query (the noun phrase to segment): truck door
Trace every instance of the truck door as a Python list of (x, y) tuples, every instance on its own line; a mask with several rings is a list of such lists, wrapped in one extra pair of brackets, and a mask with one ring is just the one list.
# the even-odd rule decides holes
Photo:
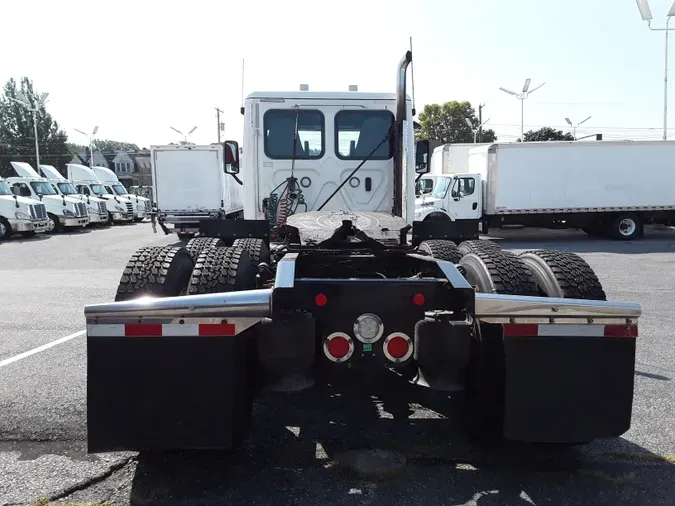
[[(269, 199), (271, 193), (276, 193), (279, 210), (289, 209), (293, 212), (315, 211), (325, 202), (342, 182), (349, 179), (323, 209), (328, 210), (379, 211), (387, 212), (391, 210), (393, 190), (393, 146), (388, 140), (381, 143), (394, 120), (394, 116), (390, 111), (382, 109), (348, 109), (349, 106), (323, 105), (314, 107), (309, 105), (292, 108), (280, 108), (278, 104), (271, 104), (265, 109), (261, 108), (262, 135), (258, 144), (258, 187), (260, 191), (259, 199)], [(288, 200), (286, 179), (291, 176), (296, 177), (300, 192), (298, 198)], [(373, 155), (352, 178), (347, 177), (373, 150)], [(294, 141), (297, 121), (297, 142)]]
[(458, 220), (473, 219), (479, 219), (482, 213), (481, 198), (481, 187), (479, 175), (468, 174), (464, 175), (458, 175), (454, 180), (448, 192), (446, 199), (448, 205), (448, 209), (453, 218)]

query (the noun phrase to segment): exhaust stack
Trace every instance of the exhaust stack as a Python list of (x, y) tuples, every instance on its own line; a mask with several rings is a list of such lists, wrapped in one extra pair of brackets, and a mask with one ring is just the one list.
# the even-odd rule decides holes
[(403, 194), (402, 189), (403, 167), (403, 123), (406, 119), (406, 96), (407, 68), (412, 61), (412, 52), (408, 50), (400, 62), (397, 75), (396, 108), (396, 113), (394, 139), (394, 185), (392, 214), (396, 216), (402, 217), (403, 211)]

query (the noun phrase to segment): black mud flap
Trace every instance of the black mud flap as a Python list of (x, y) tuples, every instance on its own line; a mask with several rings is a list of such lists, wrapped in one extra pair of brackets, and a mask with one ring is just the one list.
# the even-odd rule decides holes
[(505, 363), (505, 401), (504, 434), (506, 439), (531, 442), (583, 443), (599, 438), (618, 437), (630, 429), (633, 400), (636, 339), (632, 338), (540, 336), (536, 337), (506, 337), (504, 341)]
[(267, 245), (269, 245), (270, 239), (270, 226), (267, 220), (224, 219), (204, 219), (199, 221), (199, 233), (203, 236), (220, 238), (227, 244), (232, 244), (236, 239), (257, 238), (264, 240)]
[(253, 393), (251, 382), (248, 381), (252, 342), (249, 330), (233, 337), (87, 337), (88, 378), (87, 385), (88, 451), (92, 453), (112, 451), (150, 451), (204, 449), (231, 449), (236, 447), (247, 434), (251, 421)]
[(459, 242), (477, 238), (479, 234), (479, 220), (458, 220), (454, 221), (446, 220), (428, 220), (426, 221), (414, 221), (412, 227), (412, 243), (415, 247), (424, 240), (437, 239), (441, 239)]

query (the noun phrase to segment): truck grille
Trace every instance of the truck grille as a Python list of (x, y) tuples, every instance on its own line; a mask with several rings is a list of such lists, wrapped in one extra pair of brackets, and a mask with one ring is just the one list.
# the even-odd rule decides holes
[(32, 220), (45, 220), (47, 217), (46, 206), (43, 204), (34, 204), (29, 206), (30, 212), (30, 216)]
[(86, 206), (83, 202), (78, 202), (73, 205), (75, 205), (76, 215), (78, 217), (84, 217), (88, 216)]
[(98, 207), (100, 215), (101, 214), (106, 214), (107, 212), (107, 207), (105, 202), (98, 202)]
[(126, 206), (127, 210), (128, 213), (133, 214), (134, 209), (133, 208), (133, 204), (130, 202), (126, 202)]

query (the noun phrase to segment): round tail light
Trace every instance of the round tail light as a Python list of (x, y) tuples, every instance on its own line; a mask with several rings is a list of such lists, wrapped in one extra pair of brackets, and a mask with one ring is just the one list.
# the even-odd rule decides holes
[(348, 360), (352, 355), (354, 351), (354, 343), (351, 337), (344, 333), (340, 332), (336, 332), (329, 335), (324, 341), (323, 345), (324, 353), (329, 360), (338, 363)]
[(391, 334), (384, 340), (383, 347), (383, 351), (385, 355), (390, 361), (398, 363), (403, 362), (409, 359), (413, 352), (413, 343), (409, 336), (403, 333), (396, 332)]

